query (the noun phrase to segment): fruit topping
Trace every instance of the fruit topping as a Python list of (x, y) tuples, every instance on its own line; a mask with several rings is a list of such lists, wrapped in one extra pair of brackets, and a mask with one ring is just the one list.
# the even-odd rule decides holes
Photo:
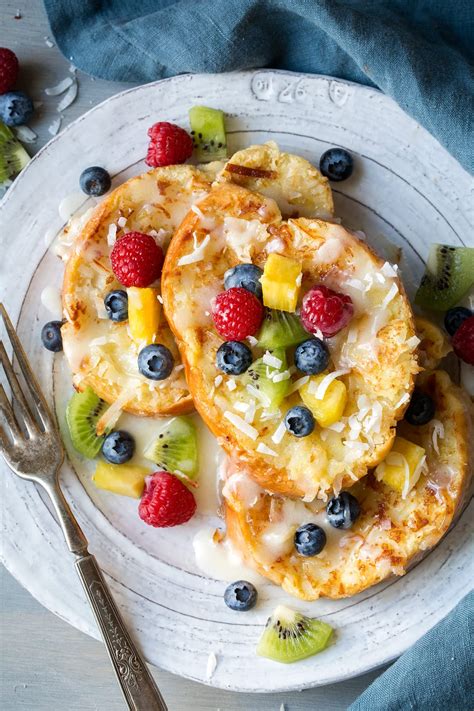
[(463, 322), (454, 334), (452, 341), (453, 349), (457, 356), (465, 362), (471, 365), (474, 365), (474, 316), (472, 316)]
[(104, 440), (104, 436), (98, 436), (96, 430), (96, 425), (102, 415), (109, 406), (98, 397), (89, 386), (82, 392), (77, 392), (73, 394), (67, 406), (66, 413), (66, 419), (73, 445), (76, 450), (85, 457), (92, 459), (96, 457), (101, 450)]
[(159, 429), (156, 437), (148, 446), (144, 453), (145, 457), (167, 471), (182, 474), (189, 478), (195, 478), (198, 472), (198, 454), (196, 429), (192, 421), (186, 417), (179, 416), (172, 419)]
[(464, 321), (465, 321), (473, 315), (470, 309), (465, 307), (459, 306), (449, 309), (446, 313), (444, 319), (444, 324), (445, 328), (449, 335), (454, 336), (455, 333)]
[(263, 271), (257, 266), (250, 263), (242, 263), (244, 264), (239, 264), (225, 272), (224, 279), (224, 285), (226, 290), (236, 287), (242, 287), (253, 293), (258, 299), (262, 300), (262, 287), (260, 281)]
[(303, 437), (307, 436), (313, 432), (315, 425), (313, 414), (307, 407), (301, 406), (293, 406), (286, 414), (284, 420), (285, 427), (289, 433), (297, 437)]
[(343, 414), (347, 400), (347, 389), (344, 382), (336, 378), (329, 381), (328, 373), (323, 373), (317, 376), (312, 376), (308, 382), (301, 386), (299, 391), (303, 401), (311, 411), (318, 424), (322, 427), (327, 427), (339, 421)]
[(435, 405), (431, 397), (419, 390), (415, 389), (412, 395), (411, 401), (405, 413), (404, 417), (407, 422), (412, 425), (419, 426), (426, 424), (433, 419), (435, 412)]
[(135, 498), (140, 498), (143, 492), (145, 483), (145, 479), (150, 473), (149, 469), (140, 466), (123, 464), (118, 465), (99, 460), (95, 472), (92, 479), (96, 487), (109, 491), (119, 495)]
[(196, 502), (194, 496), (178, 478), (165, 471), (159, 471), (145, 479), (145, 490), (141, 499), (138, 510), (140, 518), (146, 523), (154, 527), (170, 527), (186, 523), (194, 514), (196, 510)]
[(28, 163), (30, 159), (29, 155), (7, 126), (0, 122), (0, 183), (2, 183), (20, 172)]
[(329, 363), (329, 352), (325, 343), (320, 339), (315, 337), (306, 340), (296, 347), (294, 359), (295, 365), (301, 372), (310, 375), (318, 374), (326, 370)]
[(331, 148), (322, 154), (320, 161), (320, 170), (322, 174), (330, 180), (336, 182), (342, 181), (350, 177), (353, 171), (353, 159), (350, 153), (344, 149), (340, 148)]
[(145, 162), (149, 167), (158, 167), (184, 163), (187, 159), (191, 157), (193, 150), (193, 143), (192, 139), (184, 129), (174, 124), (167, 122), (157, 122), (148, 130), (148, 134), (150, 141)]
[(431, 247), (426, 266), (426, 270), (415, 298), (415, 303), (423, 307), (436, 311), (445, 311), (457, 304), (474, 283), (474, 248), (464, 247), (455, 247), (436, 244)]
[(62, 321), (50, 321), (43, 326), (41, 333), (41, 339), (45, 348), (53, 352), (58, 352), (63, 350), (63, 347), (61, 331)]
[(327, 647), (333, 633), (331, 626), (314, 618), (310, 618), (283, 605), (279, 605), (267, 621), (266, 626), (256, 650), (258, 655), (283, 663), (290, 663), (304, 659), (322, 651)]
[(19, 68), (19, 62), (14, 52), (8, 48), (0, 47), (0, 94), (3, 94), (11, 90), (15, 84), (18, 76)]
[(129, 232), (115, 243), (110, 256), (113, 271), (118, 281), (126, 287), (146, 287), (157, 280), (160, 276), (164, 258), (162, 249), (156, 243), (152, 236), (138, 232)]
[(235, 611), (247, 611), (253, 608), (257, 601), (257, 591), (255, 587), (252, 583), (243, 580), (239, 580), (230, 584), (226, 589), (224, 595), (224, 602), (229, 608)]
[(301, 263), (297, 260), (274, 253), (270, 253), (265, 263), (263, 275), (260, 280), (262, 285), (264, 305), (269, 308), (290, 312), (294, 312), (296, 309), (301, 283), (302, 270)]
[(99, 166), (93, 166), (85, 169), (81, 174), (79, 180), (81, 190), (87, 195), (96, 197), (104, 195), (111, 187), (111, 178), (108, 172), (103, 168)]
[(144, 288), (134, 287), (127, 288), (128, 302), (128, 316), (130, 331), (133, 339), (138, 342), (144, 342), (148, 344), (153, 344), (157, 339), (161, 313), (160, 304), (157, 298), (158, 294), (158, 290), (151, 287)]
[(104, 299), (104, 303), (107, 314), (110, 320), (117, 322), (128, 320), (128, 301), (127, 292), (123, 290), (113, 290), (108, 293)]
[(227, 374), (232, 375), (239, 375), (247, 371), (252, 363), (252, 352), (246, 345), (238, 341), (227, 341), (220, 346), (216, 354), (216, 365), (218, 369)]
[(404, 499), (417, 482), (421, 474), (426, 458), (425, 449), (401, 437), (397, 436), (394, 441), (392, 448), (386, 459), (377, 466), (375, 470), (375, 474), (377, 479), (382, 481), (390, 487), (400, 493)]
[(189, 117), (191, 129), (191, 134), (196, 153), (196, 157), (199, 161), (208, 162), (215, 160), (221, 160), (227, 157), (226, 136), (224, 118), (224, 113), (219, 110), (202, 106), (194, 106), (189, 111)]
[(0, 95), (0, 119), (8, 126), (17, 126), (24, 125), (30, 119), (34, 112), (34, 107), (30, 98), (23, 91), (11, 91)]
[(354, 312), (352, 301), (349, 296), (334, 291), (323, 285), (312, 288), (303, 298), (301, 313), (301, 318), (304, 328), (311, 333), (316, 333), (321, 332), (325, 337), (329, 337), (333, 336), (344, 328), (348, 324), (352, 317)]
[(233, 287), (226, 291), (219, 293), (216, 298), (212, 310), (213, 319), (217, 331), (224, 339), (239, 341), (256, 334), (260, 327), (264, 313), (262, 304), (254, 294), (242, 287)]
[(269, 309), (266, 313), (261, 329), (258, 336), (258, 346), (264, 348), (272, 350), (276, 348), (287, 348), (299, 344), (307, 338), (308, 334), (303, 328), (299, 319), (296, 315), (284, 311)]
[(271, 354), (266, 354), (261, 358), (257, 359), (249, 368), (244, 376), (243, 381), (247, 386), (247, 390), (268, 410), (273, 410), (279, 407), (288, 393), (290, 382), (290, 374), (287, 368), (286, 356), (284, 350), (276, 350)]
[(342, 491), (339, 495), (330, 499), (326, 507), (326, 513), (329, 524), (335, 528), (342, 529), (349, 529), (360, 515), (360, 506), (358, 501), (350, 492)]
[(135, 450), (135, 440), (130, 434), (124, 431), (118, 430), (112, 432), (106, 436), (102, 448), (102, 454), (107, 461), (113, 464), (124, 464), (132, 458)]
[(313, 523), (308, 523), (299, 527), (294, 534), (294, 544), (297, 551), (300, 555), (307, 557), (311, 557), (320, 553), (326, 545), (326, 535), (323, 529), (319, 526)]
[(163, 380), (169, 377), (174, 367), (174, 359), (172, 354), (168, 348), (161, 344), (150, 344), (140, 351), (138, 357), (138, 371), (145, 377), (152, 380)]

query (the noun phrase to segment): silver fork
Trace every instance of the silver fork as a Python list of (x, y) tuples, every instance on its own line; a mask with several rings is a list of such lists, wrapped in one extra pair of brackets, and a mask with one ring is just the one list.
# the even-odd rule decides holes
[(103, 637), (112, 664), (126, 701), (132, 711), (167, 711), (167, 707), (141, 655), (132, 640), (108, 589), (94, 556), (88, 552), (88, 542), (73, 514), (59, 486), (58, 473), (64, 458), (62, 441), (46, 402), (13, 326), (4, 306), (0, 302), (0, 314), (28, 389), (30, 397), (28, 402), (8, 356), (3, 341), (0, 341), (0, 359), (12, 393), (13, 406), (0, 382), (0, 452), (11, 469), (22, 478), (36, 483), (46, 491), (52, 502), (69, 549), (75, 557), (75, 566)]

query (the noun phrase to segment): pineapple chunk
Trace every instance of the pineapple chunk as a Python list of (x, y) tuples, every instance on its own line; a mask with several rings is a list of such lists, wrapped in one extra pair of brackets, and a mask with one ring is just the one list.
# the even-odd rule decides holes
[(312, 376), (308, 382), (300, 388), (299, 392), (303, 401), (313, 414), (318, 424), (322, 427), (327, 427), (340, 420), (345, 408), (347, 400), (347, 389), (345, 384), (341, 380), (335, 379), (329, 384), (322, 399), (317, 399), (315, 394), (318, 386), (329, 373), (324, 372), (316, 376)]
[(290, 312), (295, 312), (301, 284), (302, 265), (298, 261), (275, 253), (271, 253), (266, 261), (263, 274), (260, 280), (262, 285), (264, 305), (269, 308)]
[(401, 437), (397, 436), (394, 441), (391, 451), (383, 462), (380, 463), (375, 470), (375, 474), (378, 480), (382, 480), (386, 484), (393, 489), (399, 492), (404, 499), (408, 493), (416, 484), (420, 476), (426, 458), (425, 453), (425, 449)]
[(107, 490), (120, 495), (135, 498), (140, 498), (144, 489), (145, 477), (150, 474), (150, 470), (145, 467), (127, 464), (116, 465), (100, 460), (97, 465), (93, 480), (96, 486), (101, 489)]
[(130, 331), (134, 340), (140, 342), (144, 341), (148, 344), (156, 343), (160, 321), (160, 304), (157, 298), (158, 294), (158, 290), (150, 287), (146, 288), (131, 287), (127, 289), (128, 299), (128, 316)]

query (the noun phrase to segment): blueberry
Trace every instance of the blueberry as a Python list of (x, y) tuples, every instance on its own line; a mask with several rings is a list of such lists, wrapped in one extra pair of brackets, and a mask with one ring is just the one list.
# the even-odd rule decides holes
[(342, 181), (350, 177), (353, 171), (353, 158), (347, 151), (341, 148), (331, 148), (322, 154), (320, 161), (320, 171), (324, 176), (333, 181)]
[(44, 347), (50, 351), (54, 352), (58, 352), (63, 350), (61, 331), (62, 321), (51, 321), (44, 325), (41, 332), (41, 337)]
[(330, 499), (326, 507), (327, 518), (330, 525), (336, 528), (349, 529), (360, 515), (360, 506), (358, 501), (353, 495), (343, 490), (339, 495)]
[(220, 346), (216, 354), (216, 365), (218, 369), (227, 374), (232, 375), (238, 375), (244, 373), (250, 366), (252, 362), (252, 354), (250, 349), (244, 344), (238, 341), (227, 341)]
[(321, 339), (314, 337), (306, 340), (298, 346), (295, 351), (294, 361), (297, 368), (304, 373), (310, 375), (318, 374), (322, 372), (327, 368), (329, 361), (329, 352), (327, 346)]
[(111, 188), (111, 179), (109, 173), (103, 168), (98, 166), (94, 166), (85, 169), (81, 174), (79, 179), (81, 190), (86, 194), (92, 196), (100, 196), (106, 193)]
[(405, 413), (405, 419), (409, 424), (418, 426), (426, 424), (434, 417), (435, 411), (435, 405), (431, 397), (419, 390), (415, 389), (412, 396), (410, 403)]
[(224, 595), (225, 604), (231, 609), (237, 611), (247, 611), (254, 607), (257, 601), (257, 591), (253, 584), (244, 580), (240, 580), (230, 584), (226, 589)]
[(172, 371), (174, 366), (174, 359), (169, 349), (165, 346), (161, 344), (151, 344), (142, 349), (138, 356), (138, 368), (141, 374), (149, 379), (156, 380), (162, 380), (168, 378)]
[(455, 307), (450, 309), (446, 312), (444, 322), (445, 328), (449, 335), (453, 336), (462, 323), (470, 317), (473, 313), (468, 308), (460, 306), (461, 307)]
[(11, 91), (0, 96), (0, 118), (7, 126), (16, 126), (26, 124), (34, 112), (34, 107), (32, 101), (24, 92), (18, 91)]
[(109, 319), (116, 322), (120, 322), (128, 319), (128, 297), (126, 291), (122, 290), (113, 290), (107, 294), (104, 300), (104, 303)]
[(299, 527), (296, 531), (294, 537), (294, 544), (296, 549), (299, 554), (306, 557), (310, 557), (318, 554), (322, 551), (326, 544), (326, 535), (323, 529), (319, 526), (313, 523), (308, 523)]
[(315, 425), (314, 418), (311, 412), (307, 407), (301, 406), (293, 406), (285, 415), (284, 421), (287, 431), (297, 437), (305, 437), (313, 432)]
[(263, 297), (262, 288), (260, 281), (263, 271), (258, 266), (248, 263), (243, 264), (239, 264), (225, 272), (224, 279), (224, 285), (226, 290), (235, 287), (242, 287), (254, 294), (260, 301)]
[(130, 434), (124, 431), (114, 431), (105, 438), (102, 448), (102, 454), (107, 461), (113, 464), (122, 464), (130, 460), (133, 456), (135, 449), (135, 440)]

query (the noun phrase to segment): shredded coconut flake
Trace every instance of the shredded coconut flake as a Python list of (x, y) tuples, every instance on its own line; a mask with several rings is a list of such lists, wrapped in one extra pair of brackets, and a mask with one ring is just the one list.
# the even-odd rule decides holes
[(332, 381), (343, 375), (347, 375), (350, 371), (346, 369), (340, 369), (332, 372), (325, 376), (321, 382), (315, 387), (314, 381), (309, 387), (309, 392), (314, 395), (316, 399), (320, 400), (324, 398), (327, 390)]
[(410, 396), (408, 392), (405, 392), (400, 398), (396, 404), (395, 403), (394, 409), (396, 410), (402, 405), (410, 399)]
[(248, 424), (252, 424), (256, 413), (256, 403), (253, 399), (249, 404), (247, 411), (245, 414), (244, 418), (245, 420)]
[(240, 431), (251, 439), (255, 441), (258, 436), (258, 430), (249, 424), (242, 418), (238, 415), (229, 411), (225, 411), (223, 416), (227, 419)]
[(365, 291), (364, 283), (360, 280), (355, 278), (347, 278), (346, 281), (347, 285), (359, 291)]
[(382, 309), (385, 309), (392, 300), (394, 299), (398, 292), (398, 287), (396, 283), (393, 283), (390, 288), (382, 302)]
[(254, 347), (257, 345), (258, 341), (258, 339), (253, 336), (249, 336), (248, 335), (247, 340), (252, 347)]
[(385, 262), (382, 267), (380, 271), (385, 277), (389, 278), (393, 278), (397, 277), (397, 271), (398, 267), (395, 265), (390, 264), (389, 262)]
[(288, 391), (288, 396), (297, 391), (298, 390), (309, 381), (309, 377), (308, 375), (300, 378), (293, 382)]
[(61, 121), (62, 121), (61, 117), (56, 117), (51, 123), (48, 128), (48, 132), (53, 136), (57, 135), (59, 131), (61, 125)]
[(57, 112), (60, 113), (70, 106), (75, 100), (77, 96), (78, 90), (78, 86), (77, 81), (74, 81), (69, 88), (57, 106)]
[(275, 372), (272, 377), (272, 382), (276, 383), (284, 381), (289, 379), (290, 377), (290, 373), (289, 369), (281, 372)]
[(433, 419), (430, 424), (431, 430), (431, 436), (435, 452), (439, 455), (439, 449), (438, 440), (439, 438), (443, 439), (445, 436), (445, 431), (443, 423), (437, 419)]
[(67, 90), (73, 83), (73, 77), (66, 77), (55, 85), (44, 90), (46, 95), (53, 96), (57, 96), (61, 94)]
[(284, 423), (282, 420), (278, 426), (271, 438), (274, 443), (278, 445), (279, 444), (280, 444), (285, 434), (286, 430), (286, 428)]
[(264, 393), (253, 386), (249, 384), (246, 387), (246, 389), (252, 396), (257, 398), (266, 407), (270, 406), (270, 398)]
[(412, 350), (417, 347), (420, 342), (421, 342), (419, 338), (415, 335), (414, 335), (406, 341), (406, 344), (409, 349)]
[(126, 225), (128, 219), (123, 216), (121, 216), (117, 221), (118, 226), (122, 228)]
[(216, 669), (217, 665), (217, 658), (214, 652), (211, 652), (208, 657), (206, 669), (206, 676), (207, 680), (210, 680), (214, 673)]
[(182, 257), (178, 260), (178, 266), (188, 265), (194, 263), (204, 260), (204, 251), (211, 239), (208, 233), (199, 246), (195, 246), (195, 249), (189, 254)]
[(161, 304), (163, 304), (163, 300), (162, 296), (158, 294), (157, 297), (158, 302)]
[(226, 381), (226, 386), (229, 391), (232, 391), (236, 389), (238, 387), (233, 379), (230, 379)]
[(116, 242), (117, 226), (115, 223), (111, 223), (108, 228), (107, 239), (107, 244), (112, 247), (115, 243)]
[(36, 133), (31, 129), (27, 126), (23, 125), (14, 128), (16, 135), (19, 139), (21, 141), (25, 143), (34, 143), (38, 137)]
[(235, 410), (239, 411), (240, 412), (246, 413), (249, 408), (249, 404), (244, 402), (238, 401), (233, 405), (233, 406)]
[(277, 452), (273, 450), (263, 443), (259, 443), (256, 449), (257, 452), (271, 456), (275, 457), (279, 456)]
[(345, 422), (341, 421), (339, 421), (327, 426), (326, 430), (327, 429), (339, 433), (343, 431), (345, 427)]
[(280, 369), (282, 365), (282, 360), (274, 356), (268, 351), (266, 351), (262, 358), (263, 362), (264, 363), (269, 366), (273, 367), (277, 369)]
[(217, 375), (214, 380), (214, 383), (215, 387), (219, 387), (223, 381), (223, 376), (221, 375)]

